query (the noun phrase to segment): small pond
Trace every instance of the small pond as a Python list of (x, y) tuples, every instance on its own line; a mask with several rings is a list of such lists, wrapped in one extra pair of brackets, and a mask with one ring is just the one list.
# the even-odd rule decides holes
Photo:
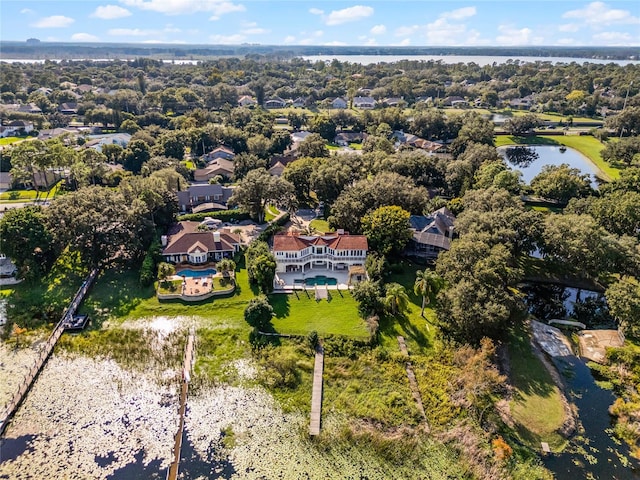
[(527, 145), (525, 146), (517, 146), (533, 153), (530, 158), (523, 161), (511, 162), (507, 156), (507, 149), (515, 147), (500, 147), (498, 151), (512, 168), (519, 170), (522, 174), (522, 178), (528, 185), (534, 177), (542, 171), (543, 166), (548, 165), (553, 165), (558, 166), (562, 164), (567, 164), (572, 168), (577, 168), (583, 173), (590, 174), (592, 187), (597, 188), (598, 184), (596, 180), (596, 175), (598, 171), (597, 167), (588, 160), (585, 156), (573, 149), (569, 148), (563, 149), (560, 145), (556, 146), (538, 145)]

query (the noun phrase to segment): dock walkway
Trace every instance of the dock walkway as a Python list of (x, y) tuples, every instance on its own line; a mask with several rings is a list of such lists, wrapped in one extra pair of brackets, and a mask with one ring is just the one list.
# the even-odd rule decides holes
[(72, 321), (73, 317), (88, 291), (98, 274), (98, 270), (94, 269), (82, 284), (71, 302), (64, 312), (60, 320), (56, 325), (40, 352), (38, 357), (23, 380), (18, 390), (7, 404), (5, 404), (0, 414), (0, 435), (2, 435), (7, 427), (9, 422), (26, 396), (46, 362), (50, 356), (57, 342), (65, 329), (65, 323)]
[(323, 387), (324, 352), (321, 344), (318, 344), (316, 348), (313, 381), (311, 407), (311, 415), (309, 432), (311, 436), (316, 436), (320, 434)]
[[(407, 359), (406, 366), (406, 370), (412, 395), (416, 403), (418, 409), (428, 429), (429, 427), (423, 403), (411, 362)], [(404, 337), (398, 336), (397, 338), (400, 350), (408, 359), (409, 354)]]
[(181, 456), (181, 448), (184, 426), (188, 389), (188, 385), (190, 381), (191, 371), (193, 367), (195, 359), (194, 351), (195, 349), (195, 330), (191, 329), (186, 346), (183, 367), (183, 377), (180, 396), (179, 419), (179, 425), (178, 430), (175, 436), (175, 440), (173, 454), (174, 457), (167, 473), (167, 480), (176, 480), (178, 476), (179, 465)]

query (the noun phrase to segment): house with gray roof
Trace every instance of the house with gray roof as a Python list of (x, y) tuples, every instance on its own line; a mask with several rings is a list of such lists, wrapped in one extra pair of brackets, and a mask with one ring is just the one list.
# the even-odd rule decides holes
[(455, 216), (445, 206), (428, 215), (424, 216), (411, 215), (410, 219), (410, 223), (413, 234), (405, 251), (406, 255), (431, 261), (435, 260), (441, 251), (448, 251), (455, 231), (454, 225), (455, 221)]
[(227, 210), (227, 202), (233, 193), (233, 188), (224, 186), (217, 184), (191, 184), (187, 190), (177, 192), (178, 202), (181, 211), (197, 213), (201, 212), (221, 210)]

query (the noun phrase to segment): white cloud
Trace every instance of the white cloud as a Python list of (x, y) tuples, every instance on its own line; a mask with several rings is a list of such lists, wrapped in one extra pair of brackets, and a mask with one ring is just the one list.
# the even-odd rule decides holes
[(370, 16), (374, 14), (374, 9), (368, 6), (356, 5), (357, 6), (350, 7), (340, 10), (335, 10), (329, 13), (324, 19), (325, 25), (333, 26), (351, 22), (357, 21)]
[(499, 25), (498, 30), (501, 34), (496, 37), (496, 42), (500, 45), (506, 45), (510, 46), (517, 45), (538, 45), (543, 44), (544, 40), (542, 36), (538, 36), (529, 28), (517, 29), (508, 25)]
[(577, 19), (593, 28), (597, 28), (614, 24), (640, 24), (640, 18), (633, 16), (629, 10), (613, 9), (603, 2), (591, 2), (584, 8), (565, 12), (562, 16), (564, 18), (572, 18)]
[(247, 28), (243, 30), (242, 31), (243, 34), (248, 35), (257, 35), (270, 33), (271, 31), (267, 29), (256, 27), (250, 27), (252, 28)]
[(382, 24), (378, 25), (377, 25), (371, 28), (370, 33), (373, 35), (381, 35), (386, 33), (386, 26)]
[(227, 13), (244, 11), (247, 9), (241, 4), (237, 4), (224, 0), (120, 0), (120, 2), (127, 6), (134, 7), (144, 10), (154, 11), (168, 15), (183, 15), (192, 14), (200, 12), (209, 12), (214, 15), (209, 20), (217, 20), (222, 15)]
[(346, 43), (339, 41), (330, 41), (332, 42), (327, 42), (323, 44), (326, 46), (343, 46), (347, 45)]
[(446, 18), (454, 20), (460, 20), (468, 18), (476, 15), (476, 7), (466, 7), (458, 9), (451, 11), (442, 13), (439, 18)]
[(364, 45), (369, 46), (377, 46), (377, 40), (374, 38), (368, 38), (364, 44)]
[(577, 32), (579, 29), (578, 25), (571, 23), (567, 24), (559, 25), (558, 30), (562, 32)]
[(558, 45), (577, 45), (577, 41), (575, 39), (571, 38), (561, 38), (556, 41), (557, 46)]
[(179, 33), (183, 30), (181, 28), (175, 27), (171, 24), (167, 24), (163, 30), (164, 32), (169, 33)]
[(483, 42), (479, 33), (475, 30), (467, 30), (467, 24), (462, 21), (471, 17), (475, 16), (477, 12), (476, 7), (464, 7), (458, 9), (441, 13), (437, 19), (431, 22), (426, 25), (426, 38), (427, 44), (434, 45), (476, 45)]
[(35, 12), (34, 10), (27, 8), (23, 8), (25, 9), (20, 10), (20, 14), (34, 14)]
[(99, 38), (93, 35), (86, 33), (76, 33), (71, 36), (71, 41), (84, 42), (95, 42), (99, 41)]
[(284, 38), (283, 43), (288, 44), (294, 43), (296, 40), (295, 36), (289, 35), (288, 36)]
[(246, 40), (246, 36), (241, 34), (237, 34), (227, 35), (215, 34), (217, 35), (210, 35), (209, 40), (214, 44), (240, 44)]
[(171, 40), (171, 41), (156, 39), (148, 39), (140, 42), (140, 43), (149, 44), (186, 44), (186, 42), (181, 40)]
[(406, 38), (400, 41), (400, 42), (395, 45), (397, 46), (408, 46), (411, 44), (411, 40), (410, 38)]
[(395, 34), (396, 36), (400, 37), (404, 37), (412, 35), (417, 32), (420, 28), (420, 26), (418, 25), (414, 25), (410, 26), (402, 26), (396, 29)]
[(324, 13), (324, 11), (320, 9), (316, 8), (311, 8), (308, 12), (314, 15), (323, 15)]
[(108, 20), (122, 18), (126, 17), (131, 16), (131, 12), (126, 9), (116, 5), (107, 5), (105, 6), (98, 6), (94, 12), (89, 16), (91, 17), (103, 19)]
[(324, 35), (324, 31), (320, 30), (317, 30), (312, 33), (312, 35), (315, 37), (320, 37)]
[(638, 45), (638, 37), (634, 38), (632, 35), (627, 32), (603, 32), (593, 35), (594, 44), (601, 45), (626, 46), (634, 45)]
[(38, 28), (64, 28), (68, 27), (76, 21), (72, 18), (60, 15), (55, 15), (53, 16), (45, 17), (32, 24), (33, 27)]
[(113, 29), (109, 29), (107, 33), (112, 36), (134, 36), (136, 37), (154, 35), (159, 32), (156, 30), (151, 30), (124, 28), (115, 28)]

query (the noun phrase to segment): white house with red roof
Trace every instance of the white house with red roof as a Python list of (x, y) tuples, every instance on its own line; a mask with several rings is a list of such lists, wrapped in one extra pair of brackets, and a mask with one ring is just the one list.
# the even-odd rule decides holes
[[(364, 269), (368, 248), (367, 238), (362, 235), (351, 235), (341, 230), (337, 232), (313, 236), (308, 236), (290, 232), (273, 236), (273, 250), (276, 261), (276, 273), (289, 273), (340, 272), (359, 271), (364, 275)], [(353, 270), (354, 267), (360, 267)]]

